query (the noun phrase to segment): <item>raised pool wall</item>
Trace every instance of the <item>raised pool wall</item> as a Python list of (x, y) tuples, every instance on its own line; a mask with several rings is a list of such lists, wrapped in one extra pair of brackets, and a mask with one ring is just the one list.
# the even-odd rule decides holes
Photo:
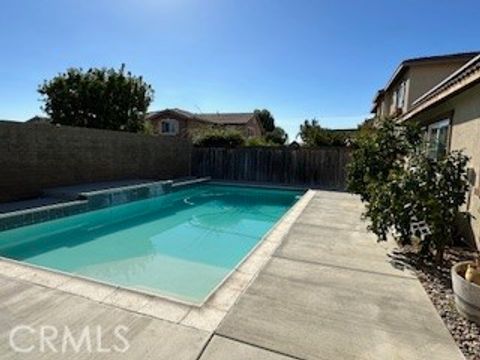
[(161, 181), (95, 191), (79, 193), (76, 199), (71, 201), (29, 209), (0, 214), (0, 231), (7, 230), (19, 227), (52, 220), (85, 212), (97, 210), (104, 208), (159, 196), (168, 193), (175, 188), (186, 186), (196, 183), (208, 181), (208, 177), (194, 180), (186, 181), (174, 184), (172, 181)]

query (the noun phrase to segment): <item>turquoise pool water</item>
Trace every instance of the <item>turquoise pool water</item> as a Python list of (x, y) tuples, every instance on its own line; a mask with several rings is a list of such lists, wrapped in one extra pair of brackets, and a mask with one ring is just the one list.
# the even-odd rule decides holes
[(0, 255), (6, 257), (45, 267), (79, 275), (113, 284), (150, 292), (192, 303), (200, 304), (255, 246), (272, 226), (294, 203), (301, 193), (296, 191), (275, 190), (255, 188), (201, 184), (186, 188), (158, 197), (11, 230), (0, 232)]

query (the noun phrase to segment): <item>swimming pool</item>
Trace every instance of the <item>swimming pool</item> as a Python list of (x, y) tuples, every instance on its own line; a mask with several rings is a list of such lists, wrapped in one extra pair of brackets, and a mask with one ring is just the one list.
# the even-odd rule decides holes
[(0, 232), (0, 255), (5, 257), (119, 286), (150, 293), (197, 305), (201, 305), (252, 250), (269, 230), (296, 201), (303, 192), (297, 191), (205, 184), (198, 184), (157, 197), (32, 225)]

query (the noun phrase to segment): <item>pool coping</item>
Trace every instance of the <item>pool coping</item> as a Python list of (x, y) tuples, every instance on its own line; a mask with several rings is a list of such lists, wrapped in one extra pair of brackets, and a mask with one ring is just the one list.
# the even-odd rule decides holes
[(279, 190), (305, 191), (309, 190), (312, 188), (307, 185), (303, 186), (292, 184), (270, 184), (262, 182), (254, 182), (236, 181), (232, 181), (217, 179), (212, 179), (207, 183), (214, 185), (236, 186), (239, 187), (248, 187), (268, 189)]
[(293, 224), (303, 211), (313, 197), (315, 192), (309, 188), (291, 208), (287, 210), (262, 238), (222, 281), (212, 290), (200, 305), (183, 301), (160, 294), (113, 284), (75, 274), (60, 271), (15, 260), (0, 256), (0, 274), (50, 288), (59, 290), (105, 304), (168, 321), (208, 331), (213, 331), (242, 294), (259, 273), (281, 243)]

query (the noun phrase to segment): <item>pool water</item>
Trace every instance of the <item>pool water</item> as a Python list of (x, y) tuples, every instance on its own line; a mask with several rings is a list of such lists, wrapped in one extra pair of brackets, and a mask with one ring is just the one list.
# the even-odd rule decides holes
[(83, 276), (112, 284), (149, 292), (195, 304), (202, 304), (211, 293), (249, 253), (276, 222), (295, 202), (302, 193), (292, 191), (245, 187), (200, 184), (157, 197), (6, 231), (0, 232), (0, 255), (32, 264)]

